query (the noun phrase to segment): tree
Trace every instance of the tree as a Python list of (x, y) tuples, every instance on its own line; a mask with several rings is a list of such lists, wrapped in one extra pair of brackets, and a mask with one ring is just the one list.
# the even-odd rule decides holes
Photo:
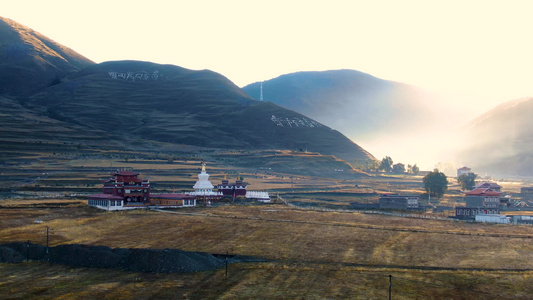
[(386, 156), (386, 157), (382, 159), (380, 166), (380, 170), (382, 170), (388, 173), (392, 171), (392, 167), (393, 163), (392, 159), (388, 156)]
[(424, 176), (423, 181), (425, 190), (429, 193), (429, 195), (437, 198), (441, 198), (444, 194), (447, 189), (448, 185), (448, 181), (446, 175), (437, 169), (433, 171)]
[(411, 170), (411, 174), (416, 175), (418, 175), (419, 171), (419, 167), (416, 164), (416, 163), (412, 166)]
[(467, 173), (460, 175), (457, 179), (458, 183), (460, 184), (461, 188), (463, 191), (468, 190), (472, 190), (475, 185), (475, 179), (477, 178), (477, 174), (473, 173)]
[(380, 168), (380, 161), (378, 160), (371, 159), (367, 159), (366, 162), (366, 170), (370, 171), (371, 172), (377, 172)]
[(413, 166), (412, 173), (413, 171), (413, 175), (418, 175), (418, 172), (420, 172), (420, 169), (416, 164)]
[(356, 169), (362, 170), (365, 167), (361, 164), (360, 164), (358, 159), (356, 159), (358, 158), (354, 159), (354, 161), (352, 165), (353, 168)]

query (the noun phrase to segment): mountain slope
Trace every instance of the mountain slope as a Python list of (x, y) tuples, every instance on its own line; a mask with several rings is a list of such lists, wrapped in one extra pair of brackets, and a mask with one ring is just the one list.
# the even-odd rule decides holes
[[(400, 129), (413, 129), (423, 121), (430, 119), (432, 113), (421, 91), (407, 85), (380, 79), (364, 73), (353, 70), (333, 70), (318, 72), (300, 72), (285, 75), (263, 82), (263, 93), (264, 99), (309, 116), (350, 136), (363, 137), (369, 134), (373, 135), (382, 131), (393, 128)], [(242, 88), (249, 94), (258, 100), (260, 91), (260, 83), (255, 83)]]
[[(333, 70), (316, 72), (301, 72), (288, 74), (263, 82), (263, 96), (265, 101), (269, 101), (311, 117), (324, 124), (340, 131), (348, 137), (376, 154), (392, 156), (395, 161), (399, 159), (405, 163), (424, 158), (429, 154), (416, 144), (435, 135), (435, 127), (442, 126), (441, 117), (446, 115), (445, 110), (437, 105), (436, 97), (417, 88), (405, 84), (379, 79), (368, 74), (353, 70)], [(243, 87), (243, 90), (256, 99), (260, 97), (260, 82)]]
[(24, 103), (27, 108), (63, 122), (115, 134), (131, 140), (152, 140), (161, 142), (219, 148), (256, 149), (282, 149), (318, 152), (327, 155), (334, 155), (349, 162), (356, 158), (362, 160), (374, 157), (338, 132), (309, 118), (271, 103), (255, 101), (225, 77), (210, 71), (193, 71), (175, 66), (133, 61), (117, 61), (93, 65), (67, 77), (61, 82), (29, 97)]
[(58, 82), (62, 78), (68, 74), (76, 71), (95, 63), (68, 48), (57, 43), (37, 32), (12, 20), (0, 17), (0, 70), (0, 94), (16, 97), (21, 96), (27, 96), (40, 89)]
[(533, 98), (521, 98), (504, 103), (492, 109), (478, 117), (461, 129), (459, 135), (463, 138), (462, 143), (463, 147), (457, 156), (465, 163), (472, 167), (476, 173), (482, 174), (486, 172), (491, 175), (508, 176), (524, 176), (529, 177), (533, 176), (533, 159), (531, 155), (533, 148), (533, 106)]

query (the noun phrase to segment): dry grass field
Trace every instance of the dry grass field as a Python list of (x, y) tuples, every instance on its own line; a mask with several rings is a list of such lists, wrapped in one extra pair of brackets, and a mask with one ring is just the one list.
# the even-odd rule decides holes
[(72, 243), (131, 248), (173, 248), (194, 251), (248, 255), (269, 259), (265, 262), (230, 264), (227, 279), (224, 269), (188, 274), (155, 274), (126, 272), (118, 270), (78, 268), (35, 262), (16, 264), (0, 264), (0, 270), (5, 279), (0, 284), (0, 295), (5, 298), (69, 299), (73, 298), (202, 299), (332, 299), (372, 299), (388, 297), (389, 275), (393, 275), (393, 299), (527, 299), (533, 292), (533, 228), (526, 226), (505, 226), (405, 218), (355, 213), (297, 209), (282, 205), (240, 205), (176, 210), (172, 212), (140, 211), (106, 212), (82, 206), (46, 208), (38, 207), (0, 209), (0, 238), (2, 242), (23, 241), (45, 244), (46, 225), (50, 228), (50, 246)]

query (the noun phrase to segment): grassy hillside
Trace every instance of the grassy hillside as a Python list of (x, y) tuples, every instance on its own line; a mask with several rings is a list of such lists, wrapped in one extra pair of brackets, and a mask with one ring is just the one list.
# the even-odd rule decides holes
[(221, 75), (208, 71), (193, 71), (174, 66), (132, 61), (104, 63), (92, 66), (33, 96), (23, 104), (29, 109), (38, 111), (50, 118), (114, 134), (128, 140), (142, 140), (216, 148), (249, 149), (276, 149), (318, 152), (324, 155), (333, 155), (350, 162), (356, 158), (363, 162), (372, 156), (340, 133), (309, 118), (271, 103), (255, 101)]
[[(403, 84), (380, 79), (364, 73), (353, 70), (333, 70), (317, 72), (301, 72), (283, 75), (262, 83), (264, 99), (311, 117), (326, 125), (339, 130), (354, 140), (361, 140), (378, 139), (383, 136), (392, 135), (401, 135), (407, 132), (412, 133), (421, 130), (420, 125), (424, 123), (427, 128), (429, 121), (436, 121), (437, 113), (436, 103), (430, 95), (414, 87)], [(254, 83), (242, 88), (255, 99), (259, 99), (261, 83)]]
[(303, 152), (314, 152), (328, 156), (332, 155), (351, 163), (355, 158), (361, 161), (374, 158), (369, 153), (338, 132), (305, 116), (273, 104), (256, 102), (224, 76), (208, 70), (194, 71), (175, 66), (135, 61), (120, 61), (95, 64), (83, 56), (24, 26), (8, 19), (0, 18), (0, 65), (3, 71), (0, 77), (0, 100), (6, 108), (0, 117), (7, 122), (0, 123), (0, 140), (5, 141), (2, 147), (13, 158), (24, 143), (45, 144), (45, 151), (55, 147), (52, 153), (60, 150), (59, 144), (95, 148), (105, 151), (119, 149), (128, 151), (181, 148), (185, 145), (205, 148), (258, 150), (275, 149)]

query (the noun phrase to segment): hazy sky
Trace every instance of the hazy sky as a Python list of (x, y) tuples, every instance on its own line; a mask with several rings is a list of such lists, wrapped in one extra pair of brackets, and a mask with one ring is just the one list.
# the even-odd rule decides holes
[(272, 1), (159, 1), (155, 0), (103, 1), (14, 0), (0, 2), (0, 15), (14, 20), (33, 29), (97, 62), (130, 59), (177, 65), (192, 69), (209, 69), (223, 74), (239, 86), (276, 77), (283, 74), (306, 70), (354, 69), (385, 79), (403, 82), (431, 90), (466, 96), (449, 99), (460, 101), (482, 99), (491, 108), (494, 104), (524, 96), (533, 96), (533, 46), (531, 17), (533, 1), (467, 1), (412, 1), (408, 0), (394, 1)]

